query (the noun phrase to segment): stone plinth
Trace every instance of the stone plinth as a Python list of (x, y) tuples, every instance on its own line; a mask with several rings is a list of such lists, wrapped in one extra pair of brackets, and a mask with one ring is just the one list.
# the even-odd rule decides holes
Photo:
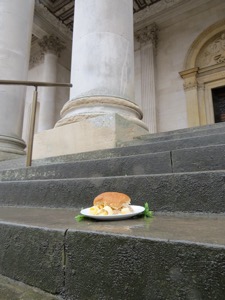
[(102, 149), (106, 149), (116, 147), (122, 142), (132, 140), (133, 137), (140, 135), (145, 134), (146, 130), (133, 122), (126, 119), (117, 114), (109, 114), (107, 115), (102, 115), (78, 122), (69, 124), (62, 126), (36, 134), (34, 138), (34, 142), (33, 159), (57, 156), (90, 151)]

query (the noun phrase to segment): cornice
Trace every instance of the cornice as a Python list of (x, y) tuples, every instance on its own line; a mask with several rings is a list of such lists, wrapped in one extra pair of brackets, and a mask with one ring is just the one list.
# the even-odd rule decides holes
[(46, 21), (44, 22), (50, 26), (48, 27), (53, 27), (55, 31), (55, 33), (57, 33), (61, 35), (66, 39), (72, 40), (72, 33), (70, 29), (61, 21), (59, 20), (51, 13), (49, 11), (39, 0), (35, 0), (35, 15), (39, 17), (43, 20)]
[(134, 23), (137, 23), (143, 21), (148, 18), (165, 11), (181, 3), (185, 3), (191, 0), (162, 0), (150, 6), (147, 6), (145, 9), (138, 12), (134, 14)]

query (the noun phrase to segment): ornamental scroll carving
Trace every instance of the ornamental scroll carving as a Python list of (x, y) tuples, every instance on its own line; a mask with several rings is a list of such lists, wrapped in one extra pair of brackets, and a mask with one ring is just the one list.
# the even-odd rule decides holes
[(44, 36), (38, 43), (41, 48), (43, 53), (48, 52), (52, 52), (56, 54), (58, 56), (60, 56), (61, 51), (66, 48), (64, 44), (59, 38), (54, 35), (50, 35), (48, 36)]
[(196, 63), (198, 67), (204, 67), (213, 65), (225, 62), (225, 32), (224, 32), (218, 36), (211, 42), (206, 46), (203, 48), (198, 57)]
[(135, 33), (135, 36), (138, 42), (142, 43), (140, 44), (145, 44), (149, 42), (153, 42), (152, 43), (155, 48), (157, 47), (158, 35), (158, 26), (154, 23), (150, 25), (143, 28), (139, 30)]

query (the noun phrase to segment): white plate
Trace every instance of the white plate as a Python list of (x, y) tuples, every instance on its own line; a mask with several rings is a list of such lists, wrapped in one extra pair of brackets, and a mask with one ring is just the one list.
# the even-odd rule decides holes
[(119, 214), (115, 215), (103, 216), (94, 215), (90, 214), (89, 209), (91, 208), (82, 209), (80, 213), (83, 215), (88, 217), (91, 218), (99, 220), (121, 220), (130, 218), (139, 214), (143, 212), (145, 209), (144, 207), (135, 205), (131, 205), (131, 207), (133, 210), (133, 212), (126, 214)]

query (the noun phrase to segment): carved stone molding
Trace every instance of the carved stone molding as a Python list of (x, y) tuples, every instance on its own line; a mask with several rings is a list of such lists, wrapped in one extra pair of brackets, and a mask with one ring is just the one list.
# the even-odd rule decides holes
[(186, 70), (179, 73), (182, 78), (184, 79), (184, 83), (183, 86), (185, 91), (192, 90), (192, 89), (196, 89), (198, 86), (197, 80), (197, 76), (198, 68), (191, 68), (193, 69)]
[(134, 23), (136, 23), (144, 20), (156, 14), (166, 10), (182, 2), (187, 2), (191, 0), (162, 0), (158, 2), (153, 4), (153, 5), (146, 7), (145, 9), (138, 12), (134, 14)]
[(66, 48), (63, 42), (57, 37), (53, 35), (48, 35), (50, 36), (44, 36), (38, 43), (43, 53), (50, 52), (54, 53), (58, 56), (60, 56), (61, 51)]
[(185, 91), (189, 90), (196, 89), (198, 85), (197, 82), (196, 78), (188, 78), (190, 79), (185, 79), (183, 86)]
[(149, 42), (153, 42), (152, 43), (155, 48), (157, 47), (158, 35), (158, 26), (154, 23), (150, 25), (143, 28), (139, 30), (135, 33), (135, 36), (138, 42), (142, 43), (140, 44), (145, 44)]
[(224, 31), (214, 38), (208, 45), (203, 48), (198, 57), (196, 63), (200, 68), (205, 67), (225, 62), (225, 31)]

